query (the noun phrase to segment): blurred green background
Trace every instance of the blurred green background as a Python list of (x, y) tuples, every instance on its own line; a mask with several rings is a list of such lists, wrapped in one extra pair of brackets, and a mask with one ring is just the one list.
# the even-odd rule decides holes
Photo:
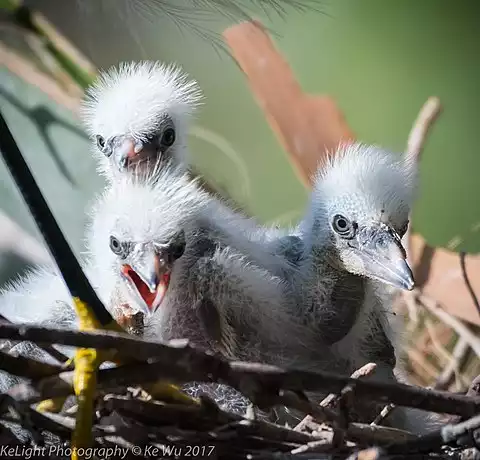
[[(386, 1), (378, 0), (330, 0), (322, 4), (320, 12), (289, 12), (285, 17), (258, 15), (273, 32), (275, 42), (292, 67), (304, 90), (310, 93), (327, 93), (335, 98), (359, 139), (384, 146), (399, 152), (404, 149), (409, 131), (422, 105), (430, 95), (438, 96), (444, 108), (429, 137), (421, 166), (422, 190), (415, 208), (413, 227), (433, 246), (446, 246), (461, 243), (456, 249), (479, 252), (480, 207), (476, 202), (480, 156), (477, 151), (480, 66), (479, 3), (471, 1), (423, 0)], [(231, 58), (188, 30), (181, 29), (166, 16), (147, 17), (137, 11), (129, 0), (32, 0), (26, 3), (40, 11), (98, 67), (104, 68), (125, 60), (154, 59), (177, 62), (201, 84), (206, 96), (206, 103), (199, 113), (191, 137), (193, 159), (204, 175), (265, 222), (284, 225), (296, 222), (303, 212), (307, 195), (248, 89), (245, 77)], [(81, 251), (83, 209), (102, 182), (95, 178), (86, 140), (76, 133), (60, 128), (50, 131), (71, 173), (80, 172), (77, 186), (73, 187), (43, 153), (46, 146), (33, 125), (0, 94), (1, 102), (22, 138), (21, 145), (49, 199), (73, 245)], [(69, 122), (76, 123), (75, 119), (35, 89), (25, 89), (25, 84), (6, 71), (1, 71), (2, 91), (6, 88), (27, 105), (45, 104)], [(18, 204), (2, 184), (1, 206), (18, 221)], [(201, 26), (219, 32), (233, 22), (219, 15), (203, 22)], [(54, 192), (58, 184), (64, 187), (61, 192)], [(2, 168), (2, 182), (8, 181)], [(34, 233), (33, 226), (25, 224)]]

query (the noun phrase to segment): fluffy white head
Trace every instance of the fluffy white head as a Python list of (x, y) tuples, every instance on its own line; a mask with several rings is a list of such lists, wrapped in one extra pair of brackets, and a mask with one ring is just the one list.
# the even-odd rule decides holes
[[(387, 257), (387, 252), (395, 249), (395, 257), (404, 258), (404, 251), (399, 242), (407, 230), (409, 216), (415, 195), (416, 187), (416, 166), (407, 156), (401, 157), (378, 147), (355, 143), (341, 146), (336, 154), (330, 156), (327, 165), (317, 174), (308, 215), (302, 226), (309, 247), (321, 247), (333, 249), (346, 268), (354, 273), (370, 276), (372, 267), (368, 268), (363, 257), (367, 252), (372, 255), (382, 253), (382, 257)], [(394, 257), (392, 252), (388, 257)], [(362, 254), (362, 259), (356, 256)]]
[(416, 185), (416, 169), (407, 159), (376, 146), (355, 143), (341, 146), (335, 155), (329, 155), (328, 162), (325, 168), (319, 171), (316, 176), (312, 200), (317, 203), (323, 202), (330, 215), (339, 211), (347, 213), (353, 219), (378, 221), (393, 225), (398, 232), (406, 222), (414, 200)]
[[(107, 145), (110, 140), (128, 136), (134, 143), (139, 142), (145, 145), (155, 139), (159, 143), (166, 126), (172, 125), (175, 130), (175, 143), (169, 147), (169, 156), (179, 164), (188, 160), (187, 149), (187, 137), (190, 118), (201, 101), (203, 96), (198, 84), (192, 80), (177, 65), (168, 65), (157, 62), (145, 61), (137, 63), (125, 63), (101, 73), (98, 79), (86, 92), (86, 96), (81, 110), (83, 121), (90, 136), (98, 143), (98, 135)], [(94, 152), (99, 159), (99, 170), (110, 179), (117, 169), (112, 163), (116, 155), (106, 157), (101, 144), (95, 146)]]

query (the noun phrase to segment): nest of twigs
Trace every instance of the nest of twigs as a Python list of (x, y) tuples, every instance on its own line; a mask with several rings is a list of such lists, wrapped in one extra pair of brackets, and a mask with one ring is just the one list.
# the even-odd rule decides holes
[[(121, 350), (124, 356), (134, 355), (136, 361), (132, 364), (99, 370), (93, 433), (97, 450), (91, 452), (99, 458), (211, 458), (232, 459), (303, 458), (307, 459), (348, 458), (465, 458), (475, 445), (475, 431), (480, 423), (480, 400), (473, 387), (470, 396), (393, 384), (388, 384), (362, 380), (362, 376), (375, 370), (375, 364), (367, 365), (350, 377), (282, 369), (268, 365), (228, 361), (192, 348), (187, 341), (176, 341), (162, 344), (123, 334), (104, 332), (89, 333), (10, 324), (3, 322), (0, 326), (0, 338), (16, 341), (26, 340), (39, 344), (48, 351), (47, 343), (89, 348)], [(73, 395), (73, 373), (71, 369), (1, 352), (0, 368), (6, 372), (26, 379), (1, 396), (1, 419), (8, 424), (0, 431), (0, 445), (18, 449), (4, 452), (0, 447), (0, 458), (27, 458), (26, 446), (38, 446), (27, 455), (31, 458), (62, 458), (71, 455), (68, 448), (75, 423), (75, 402), (60, 413), (41, 413), (34, 408), (40, 400)], [(143, 384), (165, 379), (182, 385), (189, 382), (220, 383), (234, 388), (263, 410), (276, 406), (287, 406), (306, 416), (296, 427), (281, 426), (258, 418), (254, 409), (243, 415), (227, 412), (207, 397), (200, 397), (200, 403), (191, 405), (156, 400), (141, 389)], [(413, 407), (443, 414), (450, 414), (449, 421), (441, 430), (424, 437), (379, 425), (384, 415), (396, 405)], [(349, 407), (354, 399), (374, 401), (387, 406), (371, 424), (354, 423), (349, 420)], [(310, 403), (304, 394), (310, 391), (332, 393), (319, 404)], [(20, 426), (30, 439), (22, 442), (14, 437), (15, 426)]]

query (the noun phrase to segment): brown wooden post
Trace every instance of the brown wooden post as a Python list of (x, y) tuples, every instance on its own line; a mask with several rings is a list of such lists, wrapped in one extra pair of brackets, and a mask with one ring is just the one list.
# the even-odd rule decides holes
[(341, 141), (351, 141), (355, 137), (346, 122), (343, 115), (332, 98), (324, 95), (314, 96), (303, 93), (287, 62), (277, 51), (260, 22), (256, 21), (239, 24), (229, 28), (223, 33), (234, 57), (247, 77), (251, 89), (281, 144), (288, 153), (303, 183), (310, 186), (310, 178), (324, 158), (327, 151), (334, 151)]

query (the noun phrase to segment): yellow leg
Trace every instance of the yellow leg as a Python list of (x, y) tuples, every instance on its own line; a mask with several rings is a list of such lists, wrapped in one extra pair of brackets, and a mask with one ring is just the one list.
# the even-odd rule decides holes
[[(93, 435), (92, 437), (94, 401), (96, 391), (97, 371), (102, 361), (111, 360), (125, 362), (116, 352), (114, 356), (107, 352), (99, 352), (95, 349), (78, 349), (74, 358), (75, 367), (74, 374), (74, 388), (77, 399), (77, 409), (75, 429), (72, 438), (72, 460), (80, 460), (77, 449), (91, 447), (93, 443)], [(88, 331), (101, 329), (119, 332), (125, 332), (115, 321), (104, 326), (96, 319), (95, 315), (89, 306), (78, 298), (74, 297), (74, 303), (79, 321), (80, 331)], [(185, 394), (176, 386), (164, 381), (160, 381), (145, 387), (154, 398), (185, 404), (199, 404), (198, 400)], [(126, 363), (134, 360), (127, 358)]]
[[(93, 420), (94, 400), (96, 389), (96, 374), (101, 361), (96, 349), (87, 349), (81, 348), (76, 351), (74, 359), (75, 366), (74, 373), (74, 390), (77, 397), (77, 408), (75, 429), (72, 435), (72, 460), (80, 460), (78, 448), (84, 448), (91, 447), (93, 443), (92, 428), (93, 430)], [(82, 331), (94, 330), (103, 328), (90, 307), (79, 298), (75, 297), (73, 299), (77, 315), (79, 319), (79, 329)]]
[(72, 438), (72, 460), (80, 459), (77, 449), (91, 447), (93, 443), (92, 429), (93, 427), (93, 419), (94, 401), (96, 389), (96, 374), (100, 361), (96, 349), (79, 349), (75, 355), (74, 388), (77, 399), (78, 410), (77, 408), (75, 429)]

